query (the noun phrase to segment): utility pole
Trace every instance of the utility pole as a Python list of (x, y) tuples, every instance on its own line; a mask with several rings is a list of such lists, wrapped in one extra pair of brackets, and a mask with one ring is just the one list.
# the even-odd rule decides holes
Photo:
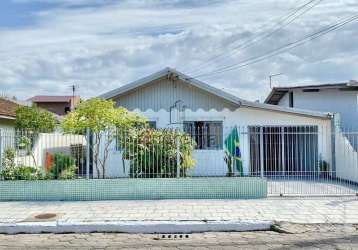
[(283, 75), (283, 73), (277, 73), (279, 74), (275, 74), (269, 75), (269, 84), (271, 90), (272, 88), (272, 78), (276, 76)]

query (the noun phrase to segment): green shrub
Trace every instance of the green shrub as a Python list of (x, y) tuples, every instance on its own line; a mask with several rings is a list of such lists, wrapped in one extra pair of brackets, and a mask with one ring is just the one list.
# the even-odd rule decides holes
[(60, 153), (55, 153), (54, 156), (53, 164), (50, 171), (49, 175), (54, 179), (61, 179), (62, 172), (64, 172), (63, 175), (64, 176), (68, 177), (72, 171), (74, 176), (77, 168), (75, 165), (75, 159), (71, 156)]
[(179, 140), (180, 147), (179, 149), (180, 167), (179, 172), (181, 176), (186, 176), (187, 169), (192, 168), (195, 164), (192, 154), (194, 147), (194, 142), (188, 134), (179, 131), (162, 129), (155, 130), (144, 128), (140, 128), (136, 129), (132, 129), (125, 133), (119, 133), (119, 138), (120, 146), (123, 151), (123, 158), (130, 161), (130, 176), (138, 178), (155, 178), (157, 177), (172, 178), (177, 176), (177, 141)]
[(36, 180), (43, 179), (43, 176), (40, 170), (34, 167), (28, 166), (19, 166), (15, 168), (17, 173), (18, 179), (23, 180)]
[(15, 166), (11, 167), (7, 167), (3, 169), (2, 169), (0, 174), (3, 179), (6, 180), (16, 180), (15, 169), (14, 171)]
[(7, 167), (1, 171), (0, 175), (5, 179), (3, 180), (38, 180), (43, 179), (43, 175), (39, 169), (31, 166), (13, 166), (11, 167)]
[(5, 180), (34, 180), (43, 179), (43, 176), (41, 172), (38, 168), (30, 166), (26, 166), (20, 165), (21, 166), (16, 166), (15, 161), (15, 157), (16, 151), (12, 148), (8, 148), (4, 151), (4, 155), (2, 165), (2, 169), (0, 173), (0, 176)]
[(59, 176), (59, 179), (65, 180), (68, 179), (75, 179), (76, 177), (76, 172), (77, 168), (76, 166), (72, 166), (66, 169), (62, 170)]
[(4, 151), (4, 155), (2, 163), (2, 168), (16, 167), (15, 166), (15, 155), (16, 153), (14, 149), (12, 148), (6, 148)]
[(15, 125), (17, 129), (23, 129), (31, 131), (44, 131), (51, 132), (55, 129), (57, 121), (53, 113), (35, 106), (30, 107), (26, 106), (19, 105), (16, 110), (16, 116)]

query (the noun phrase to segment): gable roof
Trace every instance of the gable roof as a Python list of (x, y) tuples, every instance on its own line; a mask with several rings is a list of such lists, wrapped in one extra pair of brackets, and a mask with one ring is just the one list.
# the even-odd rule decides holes
[(145, 85), (148, 83), (168, 75), (173, 74), (178, 77), (178, 79), (182, 80), (190, 84), (214, 95), (224, 99), (235, 104), (241, 105), (242, 99), (239, 98), (207, 84), (190, 77), (174, 69), (170, 68), (164, 68), (164, 69), (148, 76), (123, 86), (101, 95), (101, 98), (109, 99), (114, 97), (125, 93)]
[(342, 83), (338, 83), (310, 85), (301, 85), (277, 87), (272, 88), (271, 92), (270, 93), (267, 97), (264, 102), (267, 104), (270, 104), (277, 105), (283, 96), (290, 91), (298, 89), (307, 90), (315, 90), (328, 89), (353, 90), (357, 90), (358, 92), (358, 82), (353, 80), (350, 80), (352, 81)]
[(235, 104), (239, 107), (245, 107), (261, 109), (280, 112), (295, 114), (299, 115), (315, 117), (329, 119), (332, 114), (320, 112), (290, 108), (282, 107), (274, 105), (260, 103), (248, 101), (240, 98), (224, 91), (220, 89), (216, 88), (194, 78), (188, 76), (174, 69), (170, 68), (164, 68), (164, 69), (148, 76), (110, 91), (99, 96), (100, 98), (109, 99), (113, 98), (117, 96), (125, 94), (129, 92), (147, 84), (162, 77), (171, 75), (189, 84), (205, 91), (213, 95)]
[(16, 115), (16, 109), (18, 105), (18, 104), (10, 100), (2, 98), (0, 98), (0, 115), (2, 118), (11, 119), (15, 119)]

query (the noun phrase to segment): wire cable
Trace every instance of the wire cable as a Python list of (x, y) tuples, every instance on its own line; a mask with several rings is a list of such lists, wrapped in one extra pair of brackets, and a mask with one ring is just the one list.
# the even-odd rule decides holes
[[(231, 51), (233, 51), (236, 53), (241, 50), (252, 46), (265, 39), (270, 37), (278, 32), (290, 24), (316, 6), (323, 0), (311, 0), (306, 3), (302, 5), (297, 8), (291, 13), (280, 18), (278, 22), (271, 28), (275, 28), (273, 30), (263, 33), (257, 37), (232, 48)], [(230, 53), (230, 50), (225, 52), (217, 55), (210, 58), (203, 63), (200, 64), (190, 71), (188, 72), (200, 72), (204, 70), (208, 66), (224, 57), (228, 53)], [(313, 6), (309, 4), (314, 3)]]
[(327, 27), (320, 30), (311, 34), (304, 36), (304, 37), (293, 42), (291, 42), (278, 48), (272, 50), (262, 55), (249, 58), (237, 63), (220, 68), (214, 71), (203, 74), (200, 74), (193, 77), (192, 78), (202, 77), (217, 74), (240, 68), (259, 62), (277, 55), (289, 50), (297, 47), (314, 40), (322, 36), (340, 28), (345, 25), (354, 21), (358, 19), (358, 14), (343, 20), (335, 24), (327, 26)]

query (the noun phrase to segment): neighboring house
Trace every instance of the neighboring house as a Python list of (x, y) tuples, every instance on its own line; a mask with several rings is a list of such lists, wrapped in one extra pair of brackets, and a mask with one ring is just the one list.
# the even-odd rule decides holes
[(1, 166), (2, 158), (2, 154), (7, 147), (11, 147), (14, 143), (15, 128), (16, 114), (16, 110), (18, 106), (19, 105), (23, 105), (14, 100), (5, 98), (0, 98), (0, 168)]
[[(62, 153), (70, 155), (73, 148), (83, 148), (86, 144), (85, 136), (81, 135), (64, 134), (57, 132), (52, 133), (41, 133), (37, 136), (34, 144), (32, 150), (33, 151), (32, 155), (26, 154), (22, 154), (20, 149), (17, 153), (15, 160), (18, 164), (29, 166), (45, 166), (46, 154)], [(16, 148), (17, 135), (15, 130), (16, 108), (20, 105), (31, 105), (30, 103), (22, 102), (4, 98), (0, 98), (0, 168), (1, 170), (4, 151), (8, 148)], [(85, 166), (82, 164), (78, 164), (79, 166), (78, 175), (85, 175)], [(75, 151), (72, 155), (76, 155)]]
[[(198, 176), (202, 175), (223, 176), (227, 173), (227, 167), (224, 159), (225, 155), (225, 140), (236, 125), (239, 131), (241, 156), (244, 171), (244, 175), (253, 175), (262, 173), (262, 169), (266, 175), (281, 173), (293, 174), (300, 171), (311, 172), (317, 171), (319, 159), (323, 159), (330, 163), (332, 155), (330, 140), (331, 122), (332, 116), (328, 113), (295, 109), (247, 101), (190, 77), (170, 68), (166, 68), (158, 72), (104, 94), (99, 97), (114, 100), (118, 106), (122, 106), (147, 117), (152, 127), (161, 128), (179, 128), (189, 133), (196, 142), (194, 157), (197, 161), (196, 166), (187, 174)], [(108, 177), (128, 176), (128, 168), (121, 166), (121, 152), (113, 145), (108, 161), (107, 172)], [(310, 150), (305, 149), (302, 142), (309, 142)], [(301, 164), (294, 164), (293, 158), (295, 162), (301, 162)], [(297, 136), (292, 136), (293, 132)]]
[(35, 96), (27, 100), (35, 104), (39, 107), (47, 110), (56, 114), (60, 116), (62, 116), (74, 109), (74, 108), (80, 101), (80, 97), (78, 96)]
[(10, 129), (14, 129), (15, 125), (16, 111), (16, 109), (18, 105), (17, 103), (11, 100), (3, 98), (0, 98), (0, 129), (8, 130)]
[(358, 129), (358, 81), (351, 81), (346, 83), (325, 84), (315, 85), (294, 86), (290, 87), (274, 87), (266, 99), (264, 103), (276, 105), (283, 107), (287, 107), (313, 110), (325, 112), (340, 113), (341, 127), (346, 130), (349, 129)]

